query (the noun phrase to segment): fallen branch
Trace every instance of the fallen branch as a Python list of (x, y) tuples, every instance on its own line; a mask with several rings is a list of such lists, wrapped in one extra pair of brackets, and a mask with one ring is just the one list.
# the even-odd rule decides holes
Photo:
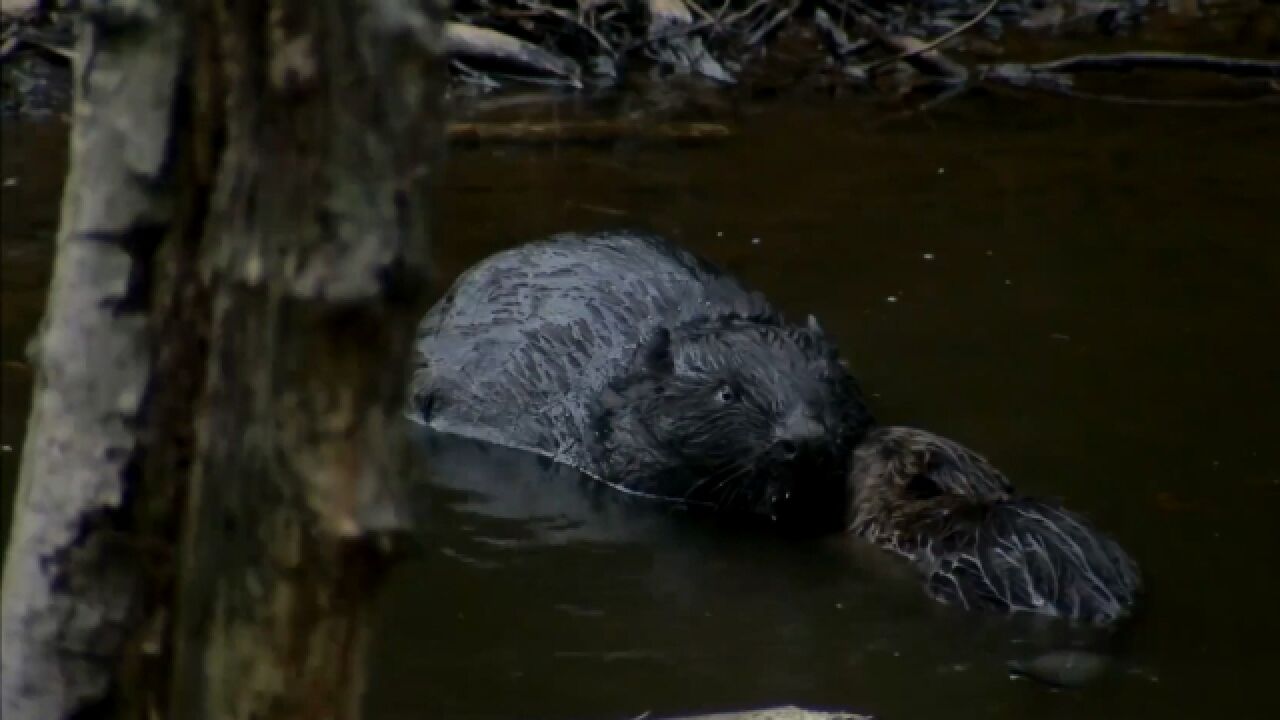
[(1128, 53), (1080, 55), (1042, 63), (1002, 63), (980, 67), (981, 79), (1017, 88), (1040, 90), (1067, 97), (1125, 104), (1177, 107), (1239, 107), (1280, 100), (1280, 96), (1263, 96), (1249, 100), (1208, 100), (1192, 98), (1146, 98), (1085, 92), (1075, 89), (1075, 72), (1126, 72), (1141, 69), (1207, 72), (1235, 78), (1273, 80), (1280, 77), (1280, 63), (1246, 58), (1159, 52), (1153, 53), (1132, 52)]
[(576, 27), (591, 37), (599, 49), (616, 60), (617, 54), (611, 44), (590, 24), (585, 22), (583, 18), (555, 7), (537, 5), (530, 0), (520, 0), (525, 6), (532, 7), (561, 19), (566, 23)]
[(1280, 78), (1280, 62), (1266, 61), (1246, 58), (1165, 52), (1125, 52), (1127, 53), (1079, 55), (1043, 63), (1027, 64), (1004, 63), (992, 67), (1014, 69), (1030, 75), (1041, 74), (1061, 74), (1098, 71), (1125, 72), (1141, 69), (1167, 69), (1206, 72), (1236, 77), (1251, 78)]
[[(506, 63), (543, 76), (550, 76), (575, 88), (582, 88), (580, 67), (573, 60), (556, 54), (520, 39), (492, 29), (453, 22), (447, 24), (445, 31), (446, 52), (449, 57), (461, 60), (498, 62)], [(75, 59), (75, 50), (53, 43), (34, 34), (21, 32), (5, 40), (0, 58), (6, 57), (23, 44), (28, 45), (69, 63)]]
[(829, 53), (836, 62), (842, 63), (847, 57), (859, 55), (874, 43), (866, 40), (851, 41), (842, 27), (830, 17), (824, 8), (819, 7), (814, 10), (812, 21), (820, 39)]
[(7, 34), (0, 46), (0, 61), (5, 60), (25, 46), (43, 53), (52, 60), (69, 64), (74, 60), (75, 54), (74, 49), (58, 41), (47, 38), (40, 33), (33, 31), (20, 29)]
[(762, 46), (779, 32), (784, 25), (800, 7), (800, 2), (793, 2), (787, 7), (779, 10), (771, 17), (764, 20), (761, 25), (750, 33), (747, 39), (747, 44), (751, 46)]
[(680, 74), (694, 74), (727, 84), (734, 83), (734, 78), (710, 52), (702, 38), (693, 33), (716, 22), (711, 19), (695, 22), (689, 6), (682, 0), (646, 0), (650, 21), (645, 45), (649, 47), (660, 64), (676, 69)]
[[(969, 73), (964, 65), (953, 60), (937, 50), (926, 47), (928, 44), (914, 37), (908, 36), (887, 35), (879, 39), (888, 47), (899, 52), (898, 58), (922, 74), (938, 79), (958, 83), (966, 81)], [(873, 70), (864, 65), (856, 68), (864, 73), (869, 73)], [(883, 68), (883, 64), (876, 64), (874, 68)]]
[(946, 36), (932, 43), (926, 42), (910, 36), (891, 34), (867, 15), (853, 11), (852, 16), (857, 25), (882, 45), (898, 53), (892, 58), (865, 64), (854, 68), (859, 75), (867, 75), (874, 69), (899, 61), (905, 62), (918, 72), (928, 76), (952, 82), (964, 82), (968, 77), (968, 70), (961, 64), (951, 59), (936, 49), (936, 45), (945, 40)]
[(445, 49), (448, 57), (465, 60), (508, 63), (540, 75), (551, 76), (574, 88), (582, 88), (581, 72), (577, 63), (570, 59), (551, 52), (520, 39), (492, 29), (451, 22), (445, 26)]
[[(993, 12), (1000, 0), (990, 0), (992, 1), (971, 19), (932, 41), (922, 42), (914, 38), (905, 38), (901, 43), (907, 47), (895, 56), (872, 62), (865, 67), (866, 72), (870, 72), (893, 63), (904, 61), (933, 52), (937, 48), (973, 27)], [(904, 42), (907, 40), (915, 42)]]

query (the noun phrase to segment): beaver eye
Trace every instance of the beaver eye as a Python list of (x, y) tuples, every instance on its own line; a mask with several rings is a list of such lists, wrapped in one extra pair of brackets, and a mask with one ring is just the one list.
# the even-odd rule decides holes
[(730, 404), (736, 402), (739, 398), (739, 394), (736, 388), (731, 383), (727, 383), (719, 388), (716, 396), (719, 402), (723, 404)]

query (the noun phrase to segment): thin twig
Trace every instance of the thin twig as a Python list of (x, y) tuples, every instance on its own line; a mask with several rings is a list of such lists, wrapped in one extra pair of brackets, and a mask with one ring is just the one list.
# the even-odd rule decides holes
[(814, 12), (811, 20), (817, 32), (819, 38), (831, 57), (841, 70), (849, 71), (847, 60), (852, 57), (860, 56), (871, 47), (877, 45), (876, 41), (866, 38), (860, 38), (857, 42), (850, 41), (840, 22), (834, 20), (824, 8), (818, 7)]
[(613, 59), (617, 59), (617, 52), (597, 30), (582, 19), (558, 8), (547, 6), (542, 6), (529, 0), (519, 0), (523, 5), (545, 12), (559, 18), (565, 22), (577, 27), (586, 33), (595, 40), (600, 49), (609, 54)]
[(749, 31), (748, 45), (755, 46), (763, 44), (764, 39), (772, 34), (797, 11), (800, 5), (799, 0), (795, 0), (785, 9), (778, 12), (771, 18), (766, 18), (762, 27), (756, 30), (754, 25)]
[(732, 25), (752, 15), (760, 8), (768, 4), (771, 0), (758, 0), (744, 10), (732, 15), (727, 16), (725, 19), (726, 24)]
[(919, 46), (903, 51), (892, 57), (872, 62), (863, 67), (865, 71), (870, 72), (894, 63), (916, 57), (935, 49), (976, 25), (992, 13), (1001, 0), (992, 0), (987, 6), (971, 19), (936, 39)]
[(622, 50), (625, 54), (652, 44), (657, 44), (690, 36), (699, 31), (715, 25), (717, 21), (711, 20), (705, 20), (692, 23), (684, 27), (658, 35), (645, 37), (632, 41)]

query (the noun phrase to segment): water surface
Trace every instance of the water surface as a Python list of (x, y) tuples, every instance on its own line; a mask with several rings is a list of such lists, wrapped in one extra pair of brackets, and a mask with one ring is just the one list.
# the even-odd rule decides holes
[[(731, 139), (699, 146), (627, 142), (604, 146), (478, 146), (453, 148), (438, 201), (438, 261), (442, 281), (495, 250), (557, 230), (636, 226), (664, 233), (734, 270), (794, 315), (815, 313), (849, 358), (882, 421), (917, 425), (951, 436), (986, 454), (1027, 493), (1057, 496), (1114, 534), (1142, 564), (1150, 594), (1140, 618), (1111, 645), (1116, 657), (1111, 673), (1081, 690), (1057, 691), (1006, 675), (1004, 662), (1039, 641), (1034, 629), (936, 606), (888, 559), (841, 541), (797, 542), (716, 527), (680, 515), (632, 506), (517, 454), (424, 438), (434, 480), (417, 489), (423, 554), (399, 573), (382, 599), (368, 705), (370, 717), (621, 718), (786, 702), (857, 709), (888, 718), (1257, 718), (1277, 716), (1274, 682), (1280, 470), (1272, 459), (1277, 431), (1276, 322), (1280, 273), (1280, 114), (1267, 110), (1149, 108), (981, 95), (952, 102), (924, 118), (893, 120), (855, 101), (813, 100), (721, 107), (714, 116), (734, 128)], [(22, 350), (43, 304), (63, 151), (59, 134), (39, 127), (5, 127), (2, 169), (21, 183), (3, 192), (3, 444), (19, 448), (29, 389)], [(0, 456), (6, 486), (16, 477), (16, 453)]]
[[(1142, 616), (1111, 645), (1117, 659), (1108, 676), (1078, 691), (1057, 691), (1006, 675), (1004, 662), (1038, 643), (1036, 632), (1008, 623), (979, 621), (934, 605), (882, 559), (831, 543), (816, 546), (679, 527), (640, 533), (602, 510), (619, 532), (547, 537), (557, 515), (516, 492), (497, 510), (475, 499), (503, 491), (432, 495), (424, 559), (389, 595), (370, 704), (382, 717), (626, 717), (786, 702), (859, 709), (890, 717), (1004, 718), (1267, 717), (1280, 705), (1267, 691), (1280, 627), (1274, 612), (1280, 473), (1267, 459), (1274, 448), (1280, 219), (1280, 117), (1273, 111), (1174, 110), (1063, 102), (1031, 103), (990, 95), (958, 101), (927, 117), (889, 122), (852, 102), (738, 107), (732, 140), (696, 148), (635, 144), (602, 148), (457, 148), (441, 201), (441, 273), (448, 278), (489, 252), (556, 230), (632, 225), (664, 232), (738, 272), (796, 316), (814, 312), (845, 351), (884, 421), (919, 425), (954, 437), (988, 455), (1026, 492), (1061, 497), (1115, 535), (1141, 561), (1150, 591)], [(480, 461), (436, 456), (436, 477), (486, 477)], [(496, 460), (487, 480), (526, 486), (515, 460)], [(569, 528), (593, 524), (567, 509), (557, 519)]]

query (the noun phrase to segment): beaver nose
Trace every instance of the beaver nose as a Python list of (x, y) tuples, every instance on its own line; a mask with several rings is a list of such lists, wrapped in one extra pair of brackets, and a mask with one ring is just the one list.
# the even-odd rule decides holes
[(806, 412), (801, 410), (793, 412), (784, 418), (775, 430), (775, 438), (774, 449), (780, 456), (786, 459), (792, 459), (798, 455), (801, 447), (823, 439), (826, 435), (826, 429), (822, 422)]
[(820, 420), (804, 410), (796, 410), (786, 416), (776, 429), (776, 436), (780, 447), (785, 444), (793, 447), (804, 442), (823, 438), (826, 434), (826, 427)]

